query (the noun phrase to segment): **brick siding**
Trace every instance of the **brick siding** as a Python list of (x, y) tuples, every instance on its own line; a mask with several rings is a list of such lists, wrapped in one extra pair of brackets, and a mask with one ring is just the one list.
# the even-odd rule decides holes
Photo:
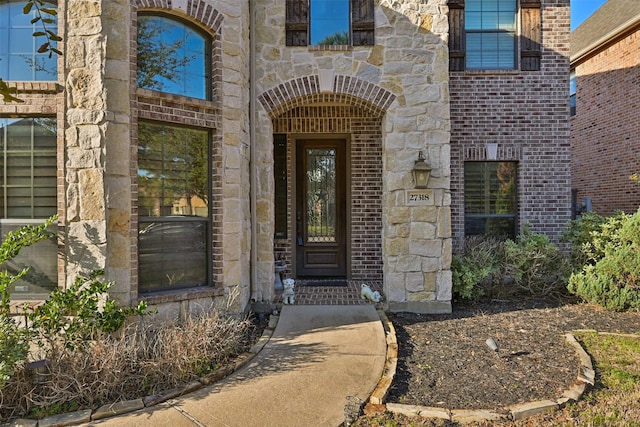
[[(349, 135), (350, 155), (349, 199), (351, 216), (350, 221), (351, 227), (349, 259), (352, 280), (382, 280), (382, 247), (381, 243), (382, 227), (382, 165), (381, 161), (382, 151), (381, 116), (372, 116), (363, 107), (325, 106), (294, 107), (274, 119), (274, 133), (288, 135), (287, 154), (289, 177), (288, 200), (289, 226), (288, 239), (275, 239), (274, 244), (276, 258), (284, 258), (288, 266), (292, 266), (292, 238), (295, 234), (293, 229), (295, 222), (292, 218), (293, 208), (291, 204), (295, 199), (292, 192), (293, 148), (296, 138), (306, 133), (316, 136), (320, 133), (329, 133), (337, 135)], [(317, 94), (318, 101), (325, 103), (333, 100), (335, 94)]]
[(577, 201), (591, 197), (593, 210), (603, 215), (610, 215), (619, 210), (635, 212), (640, 204), (640, 186), (628, 178), (634, 173), (640, 173), (640, 112), (637, 108), (640, 104), (640, 31), (636, 28), (635, 32), (627, 35), (575, 66), (576, 74), (576, 115), (571, 118), (571, 158), (572, 188), (577, 190)]
[(452, 231), (456, 250), (460, 249), (464, 238), (464, 161), (486, 160), (485, 143), (498, 143), (498, 161), (518, 161), (518, 224), (520, 228), (527, 223), (533, 232), (544, 233), (557, 242), (571, 215), (571, 205), (569, 163), (569, 107), (568, 103), (569, 45), (569, 0), (548, 0), (542, 2), (543, 47), (540, 71), (509, 71), (501, 72), (463, 71), (450, 73), (451, 114), (451, 159)]

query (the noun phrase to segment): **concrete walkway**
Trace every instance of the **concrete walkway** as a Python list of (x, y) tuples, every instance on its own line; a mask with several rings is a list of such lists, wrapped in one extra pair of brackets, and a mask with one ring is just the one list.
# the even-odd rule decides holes
[(266, 426), (283, 427), (318, 426), (337, 427), (343, 422), (346, 396), (356, 396), (365, 401), (375, 388), (383, 372), (386, 355), (385, 334), (378, 314), (372, 305), (352, 306), (284, 306), (277, 326), (270, 340), (255, 358), (228, 378), (189, 394), (147, 409), (90, 423), (85, 425), (114, 427), (127, 426), (213, 427), (224, 426)]

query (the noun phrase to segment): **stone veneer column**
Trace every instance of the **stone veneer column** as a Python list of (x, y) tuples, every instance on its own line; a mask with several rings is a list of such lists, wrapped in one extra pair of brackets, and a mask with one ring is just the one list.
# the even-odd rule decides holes
[[(426, 5), (421, 2), (406, 2), (402, 5), (382, 2), (384, 14), (377, 14), (377, 25), (381, 25), (386, 31), (378, 31), (376, 45), (381, 45), (380, 66), (386, 81), (381, 85), (396, 88), (397, 100), (388, 111), (383, 132), (383, 160), (385, 177), (383, 188), (383, 233), (384, 287), (390, 311), (449, 312), (451, 308), (451, 259), (450, 158), (450, 136), (448, 74), (448, 53), (446, 43), (448, 28), (445, 1), (431, 0)], [(411, 170), (421, 150), (433, 170), (427, 190), (416, 190)], [(411, 201), (411, 193), (428, 196), (428, 200)]]
[(67, 102), (65, 132), (66, 160), (66, 231), (67, 283), (71, 283), (79, 273), (104, 268), (108, 279), (117, 281), (111, 294), (124, 304), (130, 303), (134, 297), (130, 290), (130, 231), (131, 193), (130, 162), (130, 108), (129, 35), (130, 21), (129, 2), (122, 0), (71, 0), (67, 2), (65, 67)]
[(250, 157), (249, 138), (249, 5), (246, 1), (228, 0), (215, 3), (217, 8), (225, 18), (221, 35), (222, 52), (219, 65), (222, 69), (222, 76), (220, 97), (222, 105), (222, 135), (223, 179), (222, 183), (223, 211), (221, 226), (223, 237), (223, 282), (226, 295), (238, 293), (231, 308), (240, 311), (244, 310), (249, 301), (251, 290), (250, 285), (251, 217), (249, 197), (250, 192), (249, 167)]

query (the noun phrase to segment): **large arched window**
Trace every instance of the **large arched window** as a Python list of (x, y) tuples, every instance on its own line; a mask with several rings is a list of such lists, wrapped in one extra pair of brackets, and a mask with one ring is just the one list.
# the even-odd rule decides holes
[(139, 14), (138, 18), (137, 39), (137, 83), (138, 87), (191, 97), (202, 99), (210, 99), (210, 58), (211, 42), (209, 36), (179, 20), (163, 15)]
[[(22, 0), (0, 0), (0, 78), (9, 81), (57, 81), (57, 54), (50, 55), (49, 50), (39, 54), (38, 50), (45, 41), (44, 37), (34, 37), (33, 32), (42, 32), (42, 21), (31, 23), (36, 16), (35, 8), (28, 14), (22, 13), (26, 2)], [(57, 22), (50, 23), (46, 22), (46, 29), (55, 33), (57, 32)], [(45, 1), (47, 9), (57, 9), (57, 2)], [(55, 16), (46, 16), (50, 18), (55, 21)]]

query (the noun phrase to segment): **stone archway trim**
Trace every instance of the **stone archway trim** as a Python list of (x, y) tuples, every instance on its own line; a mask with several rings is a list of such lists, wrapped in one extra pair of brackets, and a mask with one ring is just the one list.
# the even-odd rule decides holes
[[(257, 98), (272, 118), (278, 116), (296, 106), (307, 105), (314, 96), (331, 94), (333, 101), (340, 103), (351, 104), (355, 103), (368, 110), (375, 116), (382, 117), (396, 98), (394, 94), (379, 86), (354, 77), (339, 75), (334, 76), (330, 92), (321, 92), (320, 76), (312, 75), (289, 80), (265, 92)], [(321, 97), (326, 100), (326, 96)]]
[(203, 0), (134, 0), (133, 4), (139, 9), (143, 9), (170, 10), (174, 11), (178, 10), (190, 17), (195, 19), (207, 28), (217, 33), (220, 29), (223, 21), (223, 15), (209, 3)]

